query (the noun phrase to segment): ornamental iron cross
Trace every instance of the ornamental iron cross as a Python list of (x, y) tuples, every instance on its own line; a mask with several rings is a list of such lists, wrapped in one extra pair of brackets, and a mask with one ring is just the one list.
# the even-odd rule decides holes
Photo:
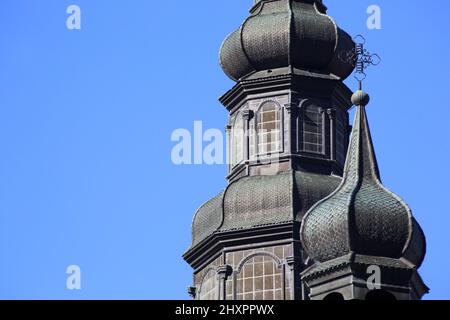
[(341, 52), (340, 56), (339, 56), (342, 61), (351, 64), (355, 69), (355, 79), (361, 84), (366, 77), (365, 71), (370, 65), (376, 66), (380, 64), (381, 60), (380, 56), (377, 54), (372, 54), (364, 48), (366, 40), (362, 35), (357, 35), (353, 40), (355, 43), (355, 47), (353, 50)]

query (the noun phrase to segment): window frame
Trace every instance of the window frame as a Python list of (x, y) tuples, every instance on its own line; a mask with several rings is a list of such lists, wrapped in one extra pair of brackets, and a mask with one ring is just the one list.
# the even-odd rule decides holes
[[(241, 111), (236, 114), (232, 123), (231, 132), (231, 140), (230, 138), (231, 148), (230, 152), (231, 158), (231, 168), (234, 168), (239, 165), (246, 161), (246, 157), (245, 142), (246, 137), (245, 120), (243, 116), (242, 111)], [(242, 152), (240, 159), (235, 158), (235, 151), (238, 149), (235, 149), (235, 138), (237, 137), (236, 132), (236, 124), (237, 124), (239, 120), (240, 120), (242, 127), (241, 146), (241, 154)]]
[[(254, 137), (254, 152), (257, 157), (269, 157), (274, 154), (284, 153), (284, 126), (283, 109), (278, 102), (272, 99), (261, 102), (255, 114)], [(275, 142), (272, 141), (263, 143), (267, 146), (275, 144), (275, 149), (268, 151), (262, 151), (260, 147), (261, 145), (260, 141), (261, 137), (261, 134), (270, 134), (270, 132), (260, 133), (260, 117), (263, 112), (261, 111), (267, 104), (273, 104), (275, 115), (275, 120), (271, 121), (275, 123), (277, 134), (277, 138)]]
[[(327, 143), (326, 138), (326, 128), (327, 128), (325, 115), (324, 108), (310, 101), (306, 101), (306, 103), (302, 106), (299, 121), (301, 125), (299, 135), (300, 146), (299, 151), (305, 154), (314, 155), (326, 156), (326, 147)], [(305, 146), (307, 144), (313, 144), (313, 143), (306, 142), (306, 135), (307, 133), (305, 129), (306, 119), (309, 108), (314, 108), (317, 110), (318, 118), (320, 125), (320, 133), (317, 133), (321, 140), (320, 147), (320, 151), (307, 150)], [(312, 134), (314, 132), (308, 132)], [(319, 143), (314, 144), (319, 145)]]
[[(347, 141), (348, 137), (346, 128), (348, 124), (348, 117), (346, 113), (339, 108), (335, 108), (336, 115), (335, 120), (334, 130), (335, 138), (335, 159), (340, 165), (344, 166), (346, 159), (348, 145)], [(341, 153), (338, 152), (340, 148), (342, 148)]]

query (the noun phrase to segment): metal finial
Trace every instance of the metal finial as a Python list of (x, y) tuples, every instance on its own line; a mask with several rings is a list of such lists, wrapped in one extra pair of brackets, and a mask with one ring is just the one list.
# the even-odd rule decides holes
[(355, 73), (354, 77), (359, 83), (360, 88), (362, 88), (362, 82), (366, 77), (365, 69), (371, 65), (375, 66), (379, 65), (381, 61), (381, 57), (377, 54), (372, 54), (365, 49), (366, 39), (361, 35), (357, 35), (354, 39), (355, 45), (354, 49), (349, 51), (344, 51), (340, 53), (339, 58), (344, 62), (351, 64), (355, 69)]

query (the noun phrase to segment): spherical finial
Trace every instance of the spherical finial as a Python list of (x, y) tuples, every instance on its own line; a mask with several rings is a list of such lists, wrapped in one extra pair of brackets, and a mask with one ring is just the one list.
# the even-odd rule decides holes
[(370, 98), (369, 94), (362, 90), (358, 90), (352, 95), (351, 99), (352, 103), (356, 106), (365, 106), (369, 103), (370, 99)]

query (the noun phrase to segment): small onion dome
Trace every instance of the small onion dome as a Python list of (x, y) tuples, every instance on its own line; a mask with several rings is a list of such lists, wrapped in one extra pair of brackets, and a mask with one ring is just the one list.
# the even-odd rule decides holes
[(367, 93), (358, 90), (353, 96), (352, 100), (357, 106), (357, 111), (342, 182), (338, 188), (329, 196), (320, 201), (309, 210), (303, 219), (300, 233), (303, 245), (310, 258), (316, 262), (321, 263), (352, 253), (369, 256), (394, 258), (398, 259), (403, 258), (411, 262), (414, 266), (419, 267), (423, 261), (426, 247), (424, 234), (419, 225), (413, 217), (410, 209), (405, 202), (382, 185), (365, 110), (369, 97)]
[(229, 35), (224, 41), (220, 50), (220, 63), (225, 73), (232, 79), (236, 81), (256, 72), (289, 67), (306, 71), (312, 71), (324, 74), (336, 76), (341, 79), (347, 78), (352, 72), (354, 68), (351, 62), (345, 62), (341, 54), (353, 50), (355, 45), (351, 37), (337, 26), (333, 19), (325, 14), (326, 8), (321, 1), (303, 0), (261, 0), (255, 2), (250, 15), (244, 22), (239, 29)]

